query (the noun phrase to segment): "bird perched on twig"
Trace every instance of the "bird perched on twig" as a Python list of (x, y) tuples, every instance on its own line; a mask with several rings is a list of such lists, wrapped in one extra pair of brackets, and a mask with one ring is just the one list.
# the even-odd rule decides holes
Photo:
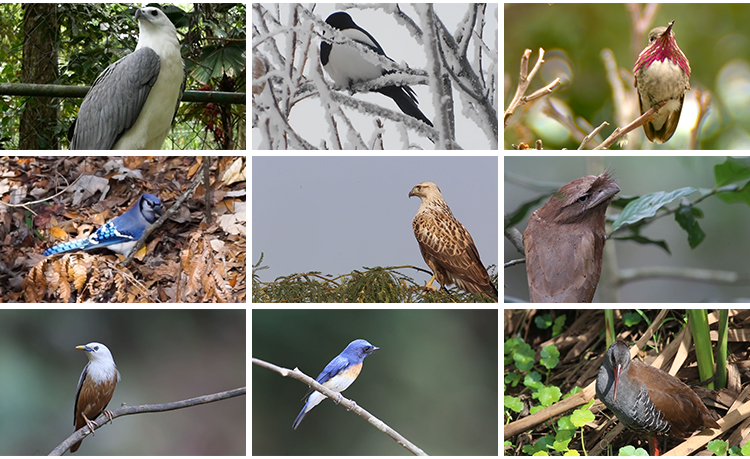
[(530, 297), (531, 302), (592, 302), (601, 272), (603, 249), (605, 241), (605, 215), (607, 207), (620, 189), (606, 170), (600, 176), (587, 176), (574, 180), (560, 188), (546, 204), (532, 213), (523, 237)]
[[(86, 352), (89, 362), (83, 370), (79, 379), (74, 407), (74, 423), (76, 431), (87, 425), (93, 435), (95, 425), (99, 426), (93, 421), (100, 413), (105, 413), (111, 422), (113, 416), (111, 411), (105, 410), (113, 395), (116, 384), (120, 379), (120, 375), (117, 369), (110, 351), (104, 344), (93, 342), (86, 345), (82, 345), (75, 347)], [(70, 453), (77, 452), (82, 440), (71, 446)]]

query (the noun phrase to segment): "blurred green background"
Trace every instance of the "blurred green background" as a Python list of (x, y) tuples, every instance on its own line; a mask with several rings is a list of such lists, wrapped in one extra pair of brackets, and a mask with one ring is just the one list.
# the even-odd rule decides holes
[[(237, 310), (0, 310), (0, 454), (7, 455), (45, 455), (73, 433), (73, 409), (78, 379), (88, 360), (85, 352), (74, 347), (94, 341), (104, 343), (111, 350), (121, 377), (108, 408), (113, 409), (123, 404), (132, 405), (165, 403), (246, 386), (246, 310)], [(168, 412), (131, 415), (118, 418), (84, 439), (77, 455), (246, 455), (246, 396), (227, 400)]]
[[(608, 82), (601, 54), (605, 48), (613, 52), (627, 91), (633, 84), (632, 70), (638, 54), (646, 46), (646, 39), (633, 44), (631, 16), (625, 4), (505, 3), (504, 8), (504, 31), (505, 109), (515, 92), (518, 82), (521, 56), (526, 48), (532, 49), (530, 68), (536, 63), (540, 46), (545, 50), (545, 63), (529, 89), (528, 94), (561, 76), (566, 83), (549, 96), (563, 112), (568, 109), (573, 118), (582, 117), (596, 127), (604, 121), (611, 123), (602, 132), (605, 139), (615, 128), (612, 90)], [(684, 149), (687, 145), (688, 131), (695, 123), (697, 109), (693, 104), (696, 87), (713, 93), (713, 104), (702, 129), (700, 148), (705, 149), (750, 149), (750, 4), (692, 3), (660, 4), (653, 22), (646, 30), (675, 21), (673, 29), (679, 46), (689, 60), (692, 69), (691, 84), (676, 136), (659, 149)], [(536, 101), (526, 114), (527, 107), (517, 111), (505, 133), (505, 149), (522, 141), (533, 144), (534, 139), (541, 138), (546, 149), (577, 148), (578, 144), (559, 123), (539, 114), (542, 101)], [(641, 148), (642, 127), (626, 148)], [(637, 107), (635, 92), (629, 99)]]
[[(359, 378), (343, 393), (429, 454), (436, 455), (498, 455), (498, 311), (492, 310), (252, 310), (252, 356), (291, 370), (296, 367), (313, 378), (354, 339), (363, 338), (381, 349), (366, 358)], [(296, 431), (292, 429), (292, 422), (304, 405), (302, 399), (308, 388), (301, 382), (253, 365), (252, 372), (252, 455), (313, 455), (324, 456), (347, 455), (409, 455), (407, 450), (355, 414), (326, 399), (309, 412)]]
[[(511, 213), (527, 202), (582, 176), (601, 173), (604, 168), (608, 168), (621, 188), (617, 198), (640, 196), (657, 191), (670, 191), (685, 187), (712, 189), (715, 185), (714, 166), (725, 162), (727, 157), (685, 156), (664, 157), (660, 156), (610, 157), (504, 157), (504, 213)], [(606, 243), (615, 245), (618, 270), (666, 267), (707, 269), (739, 273), (739, 280), (750, 278), (748, 255), (750, 251), (750, 209), (746, 204), (738, 203), (729, 204), (716, 197), (710, 197), (695, 206), (704, 213), (697, 221), (707, 236), (694, 250), (689, 247), (686, 232), (676, 223), (673, 215), (658, 219), (641, 230), (642, 236), (668, 242), (671, 254), (656, 246), (612, 239)], [(707, 301), (726, 302), (730, 301), (747, 302), (750, 297), (750, 286), (746, 281), (731, 285), (663, 277), (656, 278), (652, 277), (625, 284), (618, 289), (620, 302), (690, 302)], [(504, 269), (504, 294), (529, 301), (525, 263)], [(504, 237), (504, 262), (523, 257)], [(516, 229), (522, 232), (526, 229), (530, 211)], [(608, 216), (619, 215), (619, 210), (609, 207)], [(692, 203), (700, 194), (694, 193), (686, 198)], [(593, 301), (599, 301), (599, 290)], [(676, 201), (667, 207), (676, 208)], [(530, 210), (541, 207), (546, 200)]]

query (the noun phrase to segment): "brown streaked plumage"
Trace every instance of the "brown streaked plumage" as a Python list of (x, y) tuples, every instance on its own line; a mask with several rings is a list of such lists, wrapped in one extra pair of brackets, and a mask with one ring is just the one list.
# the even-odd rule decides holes
[[(112, 413), (105, 410), (113, 395), (116, 384), (121, 379), (109, 349), (101, 343), (92, 342), (86, 345), (80, 345), (75, 348), (86, 351), (89, 362), (85, 367), (79, 379), (74, 410), (74, 423), (76, 431), (87, 425), (93, 434), (93, 426), (97, 425), (93, 420), (103, 412), (112, 420)], [(81, 440), (70, 447), (70, 453), (76, 452), (81, 444)]]
[(577, 179), (565, 185), (543, 206), (532, 213), (523, 237), (530, 297), (531, 302), (592, 302), (599, 279), (606, 233), (605, 226), (605, 214), (608, 205), (620, 189), (606, 170), (600, 176), (588, 176)]
[(416, 196), (421, 199), (421, 204), (412, 222), (415, 236), (419, 244), (423, 258), (433, 272), (433, 277), (428, 284), (430, 287), (434, 278), (443, 286), (454, 284), (460, 289), (470, 293), (490, 295), (493, 299), (497, 299), (497, 289), (490, 281), (488, 273), (481, 261), (478, 251), (471, 236), (464, 226), (455, 218), (437, 186), (432, 182), (423, 182), (413, 187), (408, 197)]

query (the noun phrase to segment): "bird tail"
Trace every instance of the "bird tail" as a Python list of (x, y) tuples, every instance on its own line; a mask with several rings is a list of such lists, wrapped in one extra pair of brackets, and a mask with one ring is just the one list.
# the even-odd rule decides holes
[(84, 248), (88, 246), (90, 241), (86, 238), (70, 241), (60, 244), (48, 249), (43, 252), (43, 256), (48, 256), (69, 251)]
[(422, 121), (432, 127), (433, 125), (418, 108), (416, 96), (413, 90), (408, 86), (387, 86), (376, 90), (376, 91), (393, 99), (399, 107), (403, 113)]
[(307, 404), (305, 404), (305, 405), (301, 411), (295, 419), (293, 423), (293, 429), (296, 430), (296, 429), (299, 425), (305, 416), (307, 412), (306, 410), (307, 408)]

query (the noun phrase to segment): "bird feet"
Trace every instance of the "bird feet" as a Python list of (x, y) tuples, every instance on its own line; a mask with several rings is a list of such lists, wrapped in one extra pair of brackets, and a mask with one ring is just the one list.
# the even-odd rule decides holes
[[(113, 422), (113, 412), (110, 410), (109, 410), (102, 411), (108, 419), (107, 423), (108, 422)], [(106, 425), (106, 422), (105, 423)]]
[(101, 427), (96, 422), (88, 419), (84, 413), (83, 416), (87, 426), (90, 430), (91, 435), (94, 435), (94, 426), (98, 427), (96, 428)]

